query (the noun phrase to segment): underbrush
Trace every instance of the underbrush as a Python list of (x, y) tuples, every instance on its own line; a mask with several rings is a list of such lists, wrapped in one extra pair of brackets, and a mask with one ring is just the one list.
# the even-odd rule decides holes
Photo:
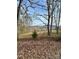
[(53, 36), (54, 39), (53, 40), (57, 41), (61, 41), (61, 35), (59, 34), (60, 35), (55, 34), (57, 35)]
[(34, 39), (37, 38), (37, 32), (35, 30), (32, 34), (32, 38)]

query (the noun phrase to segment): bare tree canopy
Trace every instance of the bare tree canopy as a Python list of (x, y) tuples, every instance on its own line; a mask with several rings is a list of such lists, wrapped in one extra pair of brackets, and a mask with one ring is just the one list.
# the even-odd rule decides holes
[(49, 37), (51, 34), (53, 25), (55, 25), (58, 32), (58, 30), (60, 25), (61, 11), (61, 0), (17, 0), (18, 4), (17, 11), (17, 21), (22, 20), (24, 24), (27, 24), (25, 25), (29, 24), (30, 25), (34, 20), (38, 20), (39, 21), (43, 23), (41, 24), (45, 24), (43, 25), (47, 26), (48, 33)]

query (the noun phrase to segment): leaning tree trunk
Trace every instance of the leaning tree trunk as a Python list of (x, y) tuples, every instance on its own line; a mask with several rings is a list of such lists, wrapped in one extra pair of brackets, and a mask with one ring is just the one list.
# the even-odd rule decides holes
[(19, 15), (21, 4), (23, 0), (19, 0), (19, 4), (17, 10), (17, 22), (19, 19)]
[[(17, 8), (17, 32), (19, 27), (19, 25), (18, 27), (19, 23), (18, 25), (19, 15), (21, 4), (23, 0), (19, 0), (19, 4)], [(19, 33), (17, 33), (17, 40), (19, 37)]]

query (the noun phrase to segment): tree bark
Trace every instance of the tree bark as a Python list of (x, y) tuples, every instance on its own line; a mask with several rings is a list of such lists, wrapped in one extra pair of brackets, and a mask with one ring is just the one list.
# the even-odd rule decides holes
[[(19, 4), (17, 8), (17, 32), (18, 30), (19, 25), (18, 27), (18, 25), (20, 24), (18, 24), (19, 16), (19, 15), (21, 4), (23, 0), (19, 0)], [(19, 37), (19, 33), (17, 33), (17, 40)]]
[(53, 10), (54, 12), (53, 5), (53, 0), (52, 0), (52, 4), (51, 15), (51, 21), (50, 32), (50, 36), (52, 33), (52, 28), (53, 24), (52, 26), (53, 22)]
[[(59, 26), (61, 14), (61, 5), (60, 6), (59, 10), (58, 8), (59, 12), (59, 16), (58, 21), (57, 33), (58, 35), (59, 33)], [(61, 2), (59, 3), (61, 4)]]
[(48, 27), (47, 25), (48, 32), (48, 36), (50, 36), (50, 2), (51, 1), (47, 0), (47, 4), (48, 16)]
[(23, 0), (19, 0), (19, 4), (17, 10), (17, 22), (19, 19), (19, 15), (21, 4)]

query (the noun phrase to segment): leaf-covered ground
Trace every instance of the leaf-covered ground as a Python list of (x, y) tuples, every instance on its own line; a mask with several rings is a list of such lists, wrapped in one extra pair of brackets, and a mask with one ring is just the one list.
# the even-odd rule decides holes
[(61, 59), (61, 42), (59, 41), (53, 41), (53, 39), (44, 38), (40, 38), (35, 40), (31, 39), (29, 39), (25, 40), (27, 39), (19, 40), (17, 42), (17, 59)]

